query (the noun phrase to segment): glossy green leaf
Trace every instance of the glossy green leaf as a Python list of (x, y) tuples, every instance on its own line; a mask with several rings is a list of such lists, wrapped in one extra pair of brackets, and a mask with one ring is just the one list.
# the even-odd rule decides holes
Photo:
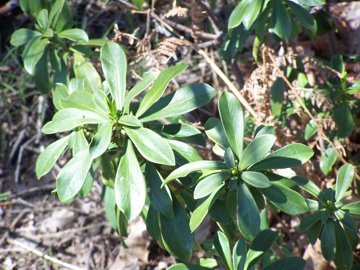
[(146, 193), (146, 189), (145, 180), (135, 153), (132, 144), (130, 140), (128, 140), (125, 154), (121, 157), (119, 165), (117, 169), (114, 188), (115, 190), (115, 196), (116, 204), (130, 221), (137, 217), (140, 213), (145, 203)]
[(336, 181), (335, 189), (335, 193), (336, 201), (340, 201), (346, 196), (346, 192), (350, 186), (353, 180), (354, 176), (354, 167), (350, 164), (345, 164), (339, 169)]
[[(304, 216), (301, 220), (300, 228), (302, 231), (306, 231), (313, 225), (317, 222), (322, 220), (326, 214), (325, 211), (321, 211), (319, 212), (311, 213)], [(326, 216), (325, 216), (326, 218), (328, 217)]]
[[(105, 100), (101, 103), (96, 100), (97, 95), (99, 92), (95, 93), (91, 93), (87, 91), (83, 90), (75, 90), (75, 91), (61, 101), (61, 106), (64, 108), (72, 108), (79, 109), (87, 111), (91, 111), (102, 116), (105, 120), (106, 117), (109, 121), (110, 120), (109, 115), (109, 111), (107, 106), (105, 102)], [(80, 81), (84, 82), (83, 80)]]
[(291, 1), (287, 1), (288, 4), (294, 13), (295, 17), (296, 20), (305, 28), (310, 31), (311, 34), (316, 34), (317, 29), (317, 25), (315, 20), (311, 13), (304, 8), (299, 5), (298, 4)]
[(138, 120), (138, 118), (132, 115), (122, 115), (118, 121), (119, 124), (124, 125), (130, 127), (136, 127), (134, 128), (142, 127), (142, 123)]
[(22, 28), (17, 30), (12, 34), (10, 42), (11, 45), (17, 47), (25, 44), (29, 42), (33, 39), (40, 36), (42, 34), (39, 32), (24, 28)]
[(115, 197), (114, 190), (111, 188), (107, 186), (105, 186), (104, 189), (104, 194), (103, 201), (104, 205), (105, 215), (112, 228), (116, 230), (118, 226), (116, 216), (116, 210)]
[(55, 114), (52, 120), (44, 125), (41, 131), (46, 134), (51, 134), (55, 133), (68, 131), (73, 129), (76, 127), (86, 124), (97, 124), (108, 121), (108, 119), (101, 115), (90, 111), (71, 108), (61, 110)]
[(324, 225), (321, 235), (321, 248), (324, 258), (330, 261), (333, 259), (335, 250), (335, 228), (334, 221), (330, 220), (328, 220)]
[(323, 227), (323, 224), (321, 220), (318, 220), (318, 221), (311, 225), (308, 229), (307, 233), (309, 240), (309, 241), (313, 246), (317, 240), (320, 236), (321, 231)]
[(73, 65), (74, 71), (76, 78), (80, 78), (84, 79), (86, 91), (94, 92), (101, 88), (101, 79), (98, 73), (94, 67), (94, 66), (81, 55), (79, 53), (75, 53), (74, 56), (74, 61)]
[(92, 161), (88, 149), (79, 152), (62, 168), (56, 180), (56, 190), (59, 198), (61, 202), (66, 202), (74, 198), (78, 194), (82, 187), (86, 179), (86, 177), (90, 169)]
[(137, 82), (135, 86), (128, 92), (125, 98), (124, 105), (124, 110), (127, 114), (129, 112), (129, 108), (130, 104), (136, 96), (137, 96), (150, 86), (153, 83), (157, 76), (157, 74), (152, 72), (146, 72), (142, 80)]
[(39, 38), (34, 38), (29, 46), (29, 47), (24, 56), (24, 67), (27, 72), (32, 75), (34, 75), (35, 71), (35, 67), (36, 65), (43, 55), (48, 44), (48, 39), (44, 38), (43, 39)]
[(202, 179), (201, 180), (197, 185), (194, 190), (194, 199), (199, 199), (207, 196), (215, 190), (221, 185), (223, 184), (223, 182), (231, 176), (229, 172), (225, 171), (222, 172), (216, 173), (215, 173), (208, 176)]
[(172, 166), (175, 165), (175, 159), (174, 154), (171, 148), (166, 139), (163, 138), (152, 130), (143, 127), (135, 129), (124, 127), (126, 133), (132, 141), (142, 156), (146, 159), (152, 162), (160, 164), (168, 165)]
[(245, 265), (247, 253), (247, 249), (245, 240), (243, 239), (239, 239), (234, 246), (232, 255), (233, 267), (234, 270), (243, 270)]
[(175, 155), (176, 165), (181, 166), (185, 164), (201, 160), (201, 156), (198, 153), (195, 148), (188, 144), (179, 141), (173, 140), (168, 140), (168, 142), (173, 150)]
[(88, 41), (89, 39), (87, 34), (84, 30), (77, 28), (71, 28), (73, 29), (68, 29), (63, 31), (58, 34), (59, 36), (59, 37), (68, 39), (74, 41), (78, 42), (79, 41)]
[(246, 30), (249, 30), (259, 15), (260, 12), (264, 2), (263, 0), (242, 0), (236, 7), (231, 14), (229, 20), (228, 25), (228, 29), (231, 29), (236, 27), (242, 23), (243, 23)]
[(239, 166), (239, 170), (243, 170), (251, 166), (257, 162), (263, 159), (268, 153), (272, 147), (276, 140), (276, 138), (274, 135), (266, 134), (265, 135), (257, 136), (256, 137), (245, 149), (243, 153), (243, 156), (240, 161)]
[(98, 129), (93, 138), (90, 144), (90, 154), (93, 160), (94, 159), (95, 159), (102, 155), (108, 148), (110, 144), (112, 136), (112, 133), (113, 123), (109, 122), (106, 122), (102, 124), (99, 124)]
[(240, 160), (242, 156), (243, 143), (244, 129), (244, 121), (243, 110), (240, 103), (234, 95), (227, 92), (223, 92), (219, 99), (219, 103), (218, 104), (220, 116), (222, 121), (225, 133), (229, 142), (231, 148)]
[(145, 122), (157, 120), (163, 118), (184, 114), (202, 106), (208, 103), (216, 94), (215, 90), (207, 84), (197, 83), (185, 86), (172, 93), (171, 93), (166, 96), (159, 99), (146, 113), (142, 115), (140, 121)]
[[(59, 13), (55, 15), (53, 21), (52, 19), (52, 24), (56, 32), (60, 32), (65, 29), (68, 29), (73, 27), (74, 21), (72, 13), (68, 1), (64, 1), (64, 3)], [(53, 7), (50, 12), (50, 17), (53, 10)], [(58, 0), (61, 1), (63, 0)]]
[(253, 240), (258, 232), (260, 231), (260, 223), (259, 212), (255, 201), (250, 191), (245, 183), (240, 183), (237, 188), (237, 224), (240, 232), (246, 239)]
[(334, 261), (337, 267), (341, 269), (347, 270), (351, 269), (353, 262), (353, 258), (351, 246), (342, 227), (336, 222), (335, 225), (336, 250), (334, 258)]
[(176, 202), (174, 202), (174, 217), (167, 217), (160, 214), (161, 237), (166, 249), (169, 253), (183, 261), (188, 261), (191, 257), (193, 249), (193, 243), (194, 239), (189, 227), (189, 219), (184, 208)]
[(208, 270), (213, 268), (204, 267), (199, 265), (188, 264), (178, 263), (180, 264), (176, 264), (171, 266), (166, 270)]
[(89, 148), (89, 144), (85, 136), (84, 131), (85, 130), (80, 129), (80, 130), (73, 132), (72, 135), (69, 140), (69, 146), (72, 150), (72, 152), (73, 156), (77, 154), (79, 152)]
[(179, 64), (167, 68), (162, 71), (156, 79), (153, 86), (150, 89), (146, 94), (140, 104), (140, 106), (137, 112), (136, 111), (136, 116), (139, 117), (145, 113), (154, 103), (158, 101), (163, 94), (171, 80), (177, 76), (184, 71), (187, 67), (188, 66), (184, 63), (179, 63)]
[(317, 131), (317, 127), (315, 123), (314, 124), (313, 120), (310, 120), (308, 124), (306, 125), (304, 133), (304, 137), (306, 141), (308, 141), (315, 135)]
[(58, 18), (65, 3), (65, 0), (55, 0), (53, 4), (50, 11), (49, 18), (49, 22), (50, 22), (52, 27), (54, 27), (56, 25)]
[(213, 204), (217, 199), (222, 192), (223, 191), (223, 187), (224, 185), (222, 184), (215, 189), (207, 199), (201, 200), (201, 204), (197, 206), (197, 208), (193, 212), (191, 216), (189, 225), (192, 232), (196, 230), (210, 210)]
[(231, 251), (229, 242), (225, 235), (225, 234), (220, 231), (218, 231), (214, 237), (213, 241), (214, 243), (215, 248), (219, 255), (222, 262), (226, 267), (226, 269), (231, 270), (233, 270), (232, 262), (231, 257)]
[(252, 186), (259, 188), (266, 188), (271, 186), (271, 183), (267, 176), (259, 172), (248, 171), (244, 171), (243, 173), (242, 171), (241, 177), (245, 182)]
[(320, 189), (314, 182), (310, 180), (299, 176), (296, 176), (292, 178), (291, 179), (296, 182), (296, 184), (300, 186), (303, 189), (314, 196), (315, 197), (316, 197), (320, 194), (321, 190)]
[(254, 266), (260, 259), (265, 253), (265, 252), (269, 250), (277, 238), (278, 237), (278, 233), (274, 231), (267, 229), (266, 230), (260, 231), (256, 236), (256, 237), (252, 242), (247, 254), (245, 266), (244, 268), (247, 269), (252, 269)]
[(295, 257), (291, 256), (289, 257), (283, 258), (265, 267), (264, 270), (304, 270), (306, 263), (306, 261), (300, 257)]
[(159, 172), (156, 169), (154, 165), (150, 163), (146, 163), (145, 173), (145, 177), (149, 191), (149, 197), (152, 205), (157, 211), (163, 215), (170, 217), (174, 216), (172, 201), (172, 197), (169, 188), (166, 186), (161, 189), (162, 182), (163, 184), (163, 179)]
[(276, 169), (289, 168), (296, 167), (305, 163), (312, 157), (314, 153), (312, 149), (305, 145), (297, 143), (295, 143), (286, 146), (268, 155), (267, 157), (251, 166), (250, 169), (253, 170), (261, 170)]
[(111, 94), (115, 102), (117, 110), (122, 110), (125, 98), (126, 82), (127, 63), (126, 56), (123, 50), (119, 45), (114, 42), (109, 42), (101, 48), (100, 57), (105, 78), (109, 86)]
[(169, 183), (170, 181), (175, 179), (177, 178), (184, 177), (193, 172), (207, 170), (218, 170), (227, 169), (226, 165), (222, 162), (218, 161), (206, 161), (200, 160), (202, 161), (198, 161), (186, 164), (178, 168), (171, 172), (165, 180), (165, 184)]
[(254, 136), (255, 138), (263, 135), (274, 135), (275, 133), (275, 127), (270, 125), (261, 125), (257, 127), (254, 133)]
[(338, 158), (337, 152), (330, 146), (322, 153), (320, 161), (320, 168), (323, 173), (325, 176), (329, 174)]
[(40, 154), (36, 162), (36, 165), (35, 170), (37, 178), (39, 179), (43, 176), (49, 172), (59, 158), (63, 153), (67, 147), (68, 145), (69, 136), (66, 136), (52, 143), (46, 147), (44, 151)]
[(360, 201), (355, 202), (351, 203), (345, 205), (341, 207), (341, 209), (347, 211), (351, 214), (353, 215), (360, 216)]
[(272, 16), (273, 20), (273, 27), (272, 31), (280, 38), (285, 40), (289, 39), (289, 38), (291, 34), (291, 21), (286, 9), (284, 5), (281, 0), (274, 0), (272, 1), (271, 1), (273, 5), (273, 12)]
[(48, 28), (49, 21), (48, 20), (48, 11), (47, 9), (43, 9), (41, 10), (40, 10), (36, 17), (37, 22), (41, 29), (44, 30)]
[(353, 129), (353, 117), (350, 109), (346, 103), (342, 103), (334, 108), (333, 118), (337, 126), (337, 136), (340, 138), (344, 138), (350, 135)]
[(284, 212), (290, 215), (296, 215), (304, 213), (308, 211), (308, 208), (305, 200), (300, 194), (293, 190), (280, 184), (274, 183), (270, 187), (258, 190), (265, 195), (264, 196), (268, 198), (274, 205)]
[(286, 85), (283, 80), (283, 79), (279, 77), (276, 80), (273, 84), (270, 89), (270, 103), (272, 115), (276, 117), (280, 117), (282, 111), (284, 99), (284, 94), (286, 90)]
[(36, 87), (39, 90), (43, 93), (48, 93), (52, 86), (51, 86), (49, 78), (48, 53), (48, 48), (46, 48), (43, 55), (37, 63), (35, 67), (34, 76)]
[(220, 119), (216, 118), (210, 118), (205, 124), (205, 132), (208, 138), (220, 146), (224, 149), (228, 148), (230, 146), (228, 141), (222, 124)]
[[(346, 91), (346, 93), (351, 95), (356, 93), (360, 92), (360, 81), (358, 81), (356, 82), (349, 87)], [(16, 32), (12, 35), (14, 36), (14, 35)], [(12, 42), (11, 44), (13, 45)], [(19, 29), (18, 31), (20, 31)]]

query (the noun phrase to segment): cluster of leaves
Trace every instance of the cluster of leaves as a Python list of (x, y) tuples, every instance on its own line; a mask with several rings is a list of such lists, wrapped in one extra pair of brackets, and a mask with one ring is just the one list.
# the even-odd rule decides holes
[[(36, 30), (20, 29), (14, 33), (11, 42), (15, 47), (25, 45), (23, 56), (25, 69), (37, 79), (39, 89), (52, 91), (53, 103), (57, 111), (50, 121), (43, 126), (42, 132), (46, 134), (67, 134), (49, 145), (40, 155), (36, 164), (36, 173), (39, 179), (49, 172), (59, 158), (71, 156), (58, 175), (54, 192), (64, 204), (71, 202), (78, 196), (86, 196), (91, 191), (95, 171), (99, 170), (104, 189), (103, 196), (106, 215), (111, 225), (121, 237), (126, 237), (128, 222), (140, 215), (145, 219), (149, 234), (168, 252), (186, 263), (191, 259), (193, 251), (200, 247), (194, 236), (194, 232), (208, 215), (220, 227), (210, 246), (215, 256), (199, 261), (198, 265), (184, 264), (173, 265), (170, 269), (212, 269), (222, 264), (226, 269), (253, 269), (259, 262), (266, 270), (287, 268), (304, 269), (304, 259), (290, 256), (277, 260), (270, 251), (273, 244), (281, 243), (278, 233), (270, 229), (266, 211), (280, 211), (290, 215), (304, 215), (301, 228), (307, 232), (311, 243), (321, 239), (323, 253), (326, 259), (335, 261), (340, 269), (351, 269), (353, 259), (351, 253), (358, 241), (357, 226), (352, 216), (359, 216), (359, 202), (343, 204), (344, 199), (350, 195), (349, 187), (353, 179), (354, 169), (349, 163), (340, 168), (335, 187), (321, 191), (312, 181), (298, 177), (288, 178), (275, 173), (276, 169), (294, 168), (307, 162), (313, 155), (313, 150), (306, 145), (294, 143), (273, 151), (276, 139), (274, 126), (261, 126), (256, 129), (252, 140), (244, 140), (244, 114), (241, 104), (233, 94), (223, 91), (218, 100), (219, 118), (210, 118), (205, 125), (205, 135), (214, 142), (213, 151), (218, 160), (202, 160), (193, 145), (205, 145), (204, 135), (187, 121), (183, 115), (208, 103), (215, 97), (216, 92), (211, 86), (201, 83), (187, 85), (164, 96), (169, 82), (188, 67), (182, 63), (169, 67), (158, 73), (148, 72), (129, 90), (126, 85), (127, 61), (124, 51), (118, 44), (104, 40), (89, 41), (84, 30), (74, 28), (69, 7), (65, 0), (39, 1), (34, 5), (28, 0), (21, 0), (21, 8), (37, 18)], [(307, 8), (324, 3), (320, 1), (242, 0), (230, 17), (229, 29), (240, 27), (247, 31), (254, 29), (260, 43), (268, 29), (282, 39), (287, 39), (296, 34), (299, 23), (312, 32), (316, 31), (316, 23)], [(348, 86), (344, 72), (337, 103), (339, 108), (334, 111), (334, 120), (350, 108), (348, 96), (358, 91), (358, 85)], [(89, 56), (99, 57), (102, 70), (100, 75), (89, 60)], [(88, 48), (88, 44), (100, 47), (99, 54)], [(54, 84), (50, 83), (51, 73), (48, 66), (48, 60), (52, 66)], [(301, 188), (314, 198), (308, 199), (301, 194)], [(343, 130), (339, 124), (339, 134), (346, 135)], [(143, 1), (133, 1), (141, 8)]]

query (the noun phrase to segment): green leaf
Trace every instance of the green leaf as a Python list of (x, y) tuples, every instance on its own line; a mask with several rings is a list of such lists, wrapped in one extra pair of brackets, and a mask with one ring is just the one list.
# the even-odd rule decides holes
[(217, 199), (222, 192), (223, 191), (223, 187), (224, 185), (223, 184), (219, 186), (211, 193), (210, 197), (209, 195), (205, 200), (201, 200), (201, 204), (197, 206), (197, 208), (193, 212), (191, 216), (189, 225), (192, 232), (196, 230), (197, 228), (201, 223), (211, 208), (213, 204)]
[(351, 214), (353, 215), (360, 216), (360, 201), (355, 202), (351, 203), (345, 205), (341, 207), (341, 209), (347, 211)]
[(215, 190), (221, 185), (223, 184), (223, 182), (231, 176), (229, 172), (225, 171), (221, 172), (212, 174), (202, 179), (201, 180), (197, 185), (194, 190), (194, 199), (199, 199), (207, 196)]
[[(52, 22), (52, 27), (56, 30), (54, 31), (59, 32), (64, 29), (68, 29), (73, 27), (74, 21), (72, 13), (68, 3), (68, 1), (64, 1), (64, 3), (61, 8), (61, 5), (59, 5), (59, 12), (54, 12), (54, 16)], [(54, 3), (53, 7), (50, 12), (50, 18), (51, 16), (55, 5)], [(61, 0), (57, 0), (61, 2), (63, 1)]]
[(44, 151), (40, 154), (36, 162), (36, 165), (35, 170), (37, 178), (39, 179), (43, 176), (49, 172), (59, 158), (63, 153), (67, 147), (68, 145), (69, 136), (66, 136), (52, 143), (46, 147)]
[(189, 85), (185, 86), (172, 93), (171, 93), (166, 96), (159, 99), (142, 117), (139, 121), (145, 122), (157, 120), (163, 118), (184, 114), (202, 106), (208, 103), (216, 94), (215, 90), (207, 84), (196, 83)]
[(193, 247), (193, 243), (194, 239), (189, 227), (189, 219), (184, 208), (175, 201), (174, 202), (174, 217), (169, 217), (160, 215), (161, 237), (166, 249), (170, 254), (183, 261), (187, 261), (191, 258)]
[(164, 188), (160, 188), (163, 182), (163, 179), (159, 172), (156, 170), (155, 166), (150, 163), (146, 163), (145, 173), (145, 177), (149, 191), (149, 197), (152, 205), (157, 211), (163, 215), (170, 217), (174, 216), (172, 201), (172, 197), (169, 189), (166, 185)]
[(322, 153), (320, 161), (320, 168), (324, 175), (327, 176), (332, 169), (333, 165), (334, 165), (338, 158), (336, 150), (335, 150), (330, 146)]
[(134, 5), (139, 9), (141, 10), (144, 3), (144, 0), (131, 0)]
[(63, 9), (65, 2), (65, 0), (56, 0), (52, 6), (50, 12), (49, 17), (49, 21), (52, 27), (54, 27), (56, 25), (57, 21), (62, 9)]
[(334, 221), (330, 220), (328, 220), (325, 224), (322, 231), (321, 238), (321, 247), (322, 253), (325, 259), (329, 261), (333, 260), (335, 248), (335, 228)]
[(350, 164), (345, 164), (339, 169), (336, 181), (335, 190), (335, 195), (336, 201), (340, 201), (346, 196), (346, 192), (353, 180), (354, 176), (354, 167)]
[[(351, 95), (356, 93), (360, 92), (360, 81), (358, 81), (356, 82), (349, 87), (346, 91), (346, 93)], [(14, 47), (16, 45), (14, 45), (11, 43)], [(14, 35), (16, 32), (12, 35), (14, 36)], [(19, 31), (22, 29), (18, 30)]]
[(340, 103), (342, 104), (336, 106), (334, 110), (333, 117), (334, 120), (337, 126), (337, 136), (340, 138), (344, 138), (350, 135), (353, 129), (353, 117), (350, 109), (346, 103)]
[(335, 226), (336, 250), (334, 259), (335, 265), (341, 269), (343, 269), (350, 270), (352, 266), (353, 262), (353, 258), (351, 246), (342, 227), (336, 221)]
[(286, 90), (286, 86), (282, 78), (278, 77), (276, 80), (273, 84), (270, 89), (270, 103), (271, 107), (272, 115), (276, 117), (280, 117), (282, 111), (284, 99), (284, 94)]
[(143, 78), (142, 80), (137, 82), (135, 86), (128, 92), (125, 98), (124, 105), (124, 110), (127, 114), (129, 111), (130, 104), (132, 100), (146, 89), (153, 83), (157, 76), (157, 74), (156, 73), (148, 72), (146, 73), (145, 73)]
[(290, 39), (289, 38), (291, 34), (291, 21), (286, 9), (284, 5), (281, 0), (274, 0), (272, 1), (271, 1), (273, 5), (273, 12), (272, 16), (273, 20), (273, 27), (272, 31), (279, 37), (284, 40)]
[(306, 141), (308, 141), (315, 135), (317, 131), (317, 127), (315, 123), (314, 124), (313, 120), (310, 120), (308, 124), (306, 125), (304, 133), (304, 137)]
[(63, 31), (58, 34), (60, 38), (65, 38), (74, 41), (78, 42), (79, 41), (88, 41), (89, 39), (87, 33), (83, 30), (78, 28), (74, 28), (72, 29), (68, 29)]
[(25, 28), (22, 28), (17, 30), (12, 34), (10, 42), (11, 45), (17, 47), (25, 44), (28, 43), (35, 38), (41, 36), (41, 33), (37, 31), (30, 30)]
[(184, 63), (179, 63), (179, 64), (167, 68), (162, 71), (156, 79), (153, 86), (151, 88), (146, 94), (140, 104), (140, 106), (137, 112), (136, 111), (136, 116), (139, 117), (145, 113), (154, 103), (158, 101), (163, 94), (171, 80), (177, 76), (185, 70), (188, 66)]
[(126, 56), (123, 50), (119, 45), (114, 42), (107, 42), (101, 49), (100, 53), (100, 57), (105, 78), (109, 85), (111, 94), (115, 102), (117, 110), (122, 110), (125, 98), (126, 82), (127, 63)]
[(230, 245), (228, 240), (225, 235), (225, 234), (220, 231), (218, 231), (214, 237), (213, 241), (214, 243), (215, 248), (219, 255), (222, 262), (226, 267), (226, 269), (230, 270), (234, 270), (233, 269), (231, 258), (231, 254)]
[[(323, 216), (327, 214), (326, 213), (324, 210), (321, 211), (305, 215), (301, 220), (300, 228), (302, 231), (306, 231), (309, 230), (310, 227), (319, 221), (320, 221), (325, 217)], [(325, 216), (326, 217), (327, 219), (327, 216)]]
[(257, 136), (256, 137), (246, 148), (243, 153), (243, 155), (240, 161), (239, 166), (239, 170), (243, 170), (251, 166), (257, 162), (263, 159), (268, 153), (272, 147), (276, 140), (276, 138), (274, 135), (266, 134), (265, 135)]
[(124, 126), (139, 128), (137, 127), (142, 127), (142, 123), (138, 120), (138, 118), (132, 115), (122, 115), (118, 121), (121, 125), (126, 125)]
[(249, 240), (253, 240), (258, 232), (260, 231), (260, 219), (257, 206), (255, 201), (250, 191), (245, 183), (240, 183), (237, 188), (237, 223), (239, 230), (244, 237)]
[(32, 75), (34, 75), (35, 71), (35, 67), (43, 55), (48, 44), (48, 39), (44, 38), (43, 39), (39, 38), (35, 38), (37, 39), (33, 39), (29, 47), (24, 56), (24, 67), (27, 72)]
[(198, 161), (186, 164), (178, 168), (171, 172), (165, 180), (164, 184), (166, 184), (173, 180), (177, 178), (184, 177), (193, 172), (207, 170), (218, 170), (227, 169), (226, 165), (222, 162), (218, 161), (206, 161), (200, 160), (202, 161)]
[(178, 141), (172, 140), (168, 140), (168, 142), (173, 150), (175, 155), (176, 165), (181, 166), (190, 162), (193, 162), (201, 160), (201, 158), (196, 149), (188, 144)]
[(116, 230), (118, 226), (116, 216), (116, 210), (115, 197), (114, 190), (111, 188), (107, 186), (104, 186), (104, 194), (103, 201), (104, 205), (105, 215), (111, 226), (114, 230)]
[(162, 138), (161, 136), (149, 129), (141, 127), (136, 129), (130, 129), (132, 128), (123, 127), (126, 133), (135, 145), (137, 149), (144, 158), (152, 162), (160, 164), (168, 165), (172, 166), (175, 165), (175, 159), (174, 154), (171, 148), (166, 139)]
[(248, 171), (244, 171), (243, 173), (242, 171), (241, 177), (244, 181), (250, 185), (251, 185), (258, 188), (266, 188), (271, 186), (271, 183), (267, 176), (259, 172)]
[(230, 146), (228, 141), (222, 124), (220, 119), (216, 118), (210, 118), (205, 124), (205, 132), (208, 138), (217, 144), (224, 149), (228, 148)]
[(292, 178), (293, 181), (303, 189), (311, 194), (315, 197), (317, 198), (321, 191), (319, 187), (312, 181), (308, 179), (298, 176), (296, 176)]
[(48, 48), (46, 48), (44, 53), (40, 59), (37, 63), (35, 67), (34, 76), (36, 87), (39, 90), (43, 93), (48, 93), (51, 88), (49, 77), (48, 55)]
[(20, 6), (23, 11), (35, 17), (40, 10), (44, 8), (47, 8), (48, 1), (40, 0), (36, 1), (28, 0), (20, 0)]
[(260, 259), (265, 253), (266, 251), (270, 249), (274, 242), (277, 238), (278, 237), (278, 233), (274, 231), (267, 229), (266, 230), (260, 231), (252, 242), (247, 254), (246, 261), (244, 269), (253, 269), (254, 266)]
[(309, 240), (309, 241), (313, 246), (315, 243), (319, 237), (322, 229), (323, 228), (323, 224), (321, 220), (318, 220), (318, 221), (311, 225), (308, 229), (307, 233)]
[(243, 23), (246, 30), (249, 30), (259, 15), (260, 12), (264, 2), (263, 0), (242, 0), (236, 7), (231, 14), (229, 20), (228, 25), (228, 29), (231, 29), (236, 27), (242, 23)]
[(264, 189), (257, 189), (266, 197), (278, 208), (284, 212), (290, 215), (296, 215), (304, 213), (308, 211), (308, 208), (305, 200), (300, 194), (295, 191), (280, 184), (273, 182), (272, 186)]
[(234, 246), (233, 251), (232, 257), (233, 263), (233, 269), (236, 270), (243, 270), (246, 262), (247, 250), (246, 243), (244, 239), (239, 239)]
[(295, 16), (295, 19), (305, 28), (309, 30), (311, 34), (315, 35), (317, 30), (317, 26), (316, 22), (314, 18), (310, 13), (310, 12), (296, 3), (295, 3), (291, 1), (287, 1), (288, 6), (289, 5), (293, 12)]
[(146, 189), (145, 180), (135, 153), (132, 144), (130, 140), (128, 140), (125, 154), (121, 157), (119, 165), (116, 173), (114, 189), (115, 189), (115, 196), (116, 204), (130, 221), (137, 217), (140, 213), (145, 203), (146, 193)]
[(87, 91), (94, 92), (99, 91), (97, 90), (101, 88), (101, 79), (98, 73), (91, 63), (78, 53), (74, 53), (74, 61), (73, 65), (74, 71), (76, 78), (81, 78), (85, 80), (85, 90)]
[(289, 257), (283, 258), (265, 267), (264, 270), (280, 270), (278, 269), (285, 270), (304, 270), (306, 263), (306, 261), (300, 257), (295, 257), (291, 256)]
[(52, 120), (44, 125), (41, 131), (46, 134), (50, 134), (68, 131), (85, 124), (97, 124), (108, 121), (108, 119), (101, 115), (90, 111), (71, 108), (61, 110), (55, 114)]
[(48, 11), (47, 9), (44, 9), (40, 10), (36, 17), (38, 25), (39, 25), (42, 30), (44, 30), (48, 28), (49, 21), (48, 20)]
[(175, 264), (166, 269), (168, 270), (208, 270), (213, 268), (211, 268), (205, 267), (197, 265), (190, 264), (186, 264), (180, 263), (179, 264)]
[(276, 169), (289, 168), (296, 167), (305, 163), (312, 157), (314, 153), (312, 149), (305, 145), (297, 143), (295, 143), (286, 146), (268, 155), (267, 157), (251, 166), (250, 169), (253, 170), (261, 170)]
[(72, 135), (69, 140), (69, 147), (72, 148), (72, 154), (75, 155), (79, 152), (89, 148), (89, 144), (82, 129), (72, 133)]
[(220, 117), (222, 121), (225, 132), (231, 148), (240, 160), (242, 156), (243, 143), (244, 129), (243, 110), (240, 103), (237, 99), (233, 94), (227, 92), (223, 92), (219, 99), (219, 103), (218, 105), (219, 109)]
[(78, 194), (82, 187), (86, 179), (86, 177), (90, 169), (92, 162), (88, 148), (77, 153), (61, 170), (56, 180), (56, 190), (59, 198), (61, 202), (66, 202), (74, 198)]
[(102, 155), (108, 148), (110, 144), (112, 136), (112, 133), (113, 123), (109, 122), (106, 122), (102, 124), (99, 124), (98, 129), (93, 138), (90, 144), (90, 154), (93, 160), (94, 159), (95, 159)]

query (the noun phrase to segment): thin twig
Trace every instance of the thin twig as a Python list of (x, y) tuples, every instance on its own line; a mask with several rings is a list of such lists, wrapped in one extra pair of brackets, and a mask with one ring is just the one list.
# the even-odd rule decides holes
[(75, 270), (82, 270), (82, 269), (78, 267), (68, 263), (62, 261), (56, 258), (50, 256), (44, 253), (21, 242), (13, 239), (8, 239), (7, 241), (8, 243), (22, 248), (50, 262), (66, 268), (68, 269)]

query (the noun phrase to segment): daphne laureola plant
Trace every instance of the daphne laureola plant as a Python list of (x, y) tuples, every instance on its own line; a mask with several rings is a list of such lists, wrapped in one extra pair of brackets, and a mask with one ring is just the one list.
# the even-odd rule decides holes
[[(50, 121), (43, 126), (42, 132), (46, 134), (65, 134), (45, 148), (38, 158), (36, 165), (36, 174), (39, 179), (49, 172), (59, 158), (70, 152), (71, 157), (58, 174), (54, 192), (62, 203), (70, 203), (78, 196), (86, 196), (91, 190), (95, 173), (98, 169), (103, 186), (103, 198), (106, 215), (111, 225), (119, 233), (122, 242), (127, 235), (127, 224), (140, 215), (145, 221), (149, 232), (159, 245), (184, 263), (173, 265), (170, 269), (213, 269), (220, 265), (230, 270), (253, 269), (260, 262), (265, 269), (303, 269), (306, 263), (302, 258), (290, 256), (279, 259), (270, 258), (270, 251), (273, 244), (279, 242), (279, 233), (269, 228), (268, 211), (281, 212), (291, 215), (304, 215), (301, 226), (302, 230), (307, 232), (311, 244), (320, 239), (324, 257), (335, 262), (340, 269), (350, 269), (352, 264), (351, 252), (358, 242), (356, 221), (352, 218), (360, 215), (360, 202), (344, 204), (342, 200), (352, 193), (348, 190), (354, 175), (354, 168), (348, 164), (342, 165), (335, 186), (322, 191), (310, 180), (295, 176), (290, 178), (277, 174), (275, 170), (298, 167), (308, 161), (313, 155), (313, 150), (306, 145), (294, 143), (281, 148), (274, 146), (276, 139), (274, 127), (264, 125), (257, 128), (251, 140), (244, 140), (244, 112), (240, 103), (233, 94), (223, 91), (218, 98), (218, 109), (220, 118), (210, 118), (205, 124), (205, 135), (214, 143), (213, 150), (217, 160), (203, 160), (192, 145), (205, 143), (204, 135), (184, 118), (178, 122), (179, 117), (208, 103), (216, 96), (216, 92), (211, 86), (201, 83), (186, 85), (175, 91), (164, 95), (170, 81), (183, 72), (188, 66), (182, 62), (158, 72), (148, 72), (131, 88), (127, 87), (127, 61), (125, 53), (121, 46), (111, 41), (89, 40), (85, 32), (63, 22), (69, 15), (69, 9), (65, 0), (56, 0), (53, 5), (30, 6), (28, 1), (21, 1), (23, 9), (37, 18), (37, 31), (20, 29), (12, 36), (12, 44), (16, 46), (26, 45), (23, 56), (26, 70), (32, 74), (46, 76), (44, 90), (52, 86), (52, 99), (56, 112)], [(212, 242), (216, 256), (201, 260), (195, 264), (190, 263), (193, 251), (202, 248), (193, 235), (206, 216), (210, 217), (218, 226)], [(244, 13), (236, 16), (246, 5), (261, 14), (284, 7), (283, 1), (277, 0), (268, 5), (269, 1), (242, 1), (230, 19), (231, 28), (248, 19)], [(87, 58), (90, 57), (100, 57), (103, 79)], [(297, 15), (304, 13), (306, 9), (290, 1), (286, 1)], [(275, 22), (274, 28), (279, 37), (284, 30)], [(256, 19), (256, 15), (244, 25), (249, 29)], [(96, 46), (100, 48), (98, 55), (88, 46)], [(48, 56), (54, 71), (48, 70)], [(71, 62), (70, 73), (67, 66)]]

